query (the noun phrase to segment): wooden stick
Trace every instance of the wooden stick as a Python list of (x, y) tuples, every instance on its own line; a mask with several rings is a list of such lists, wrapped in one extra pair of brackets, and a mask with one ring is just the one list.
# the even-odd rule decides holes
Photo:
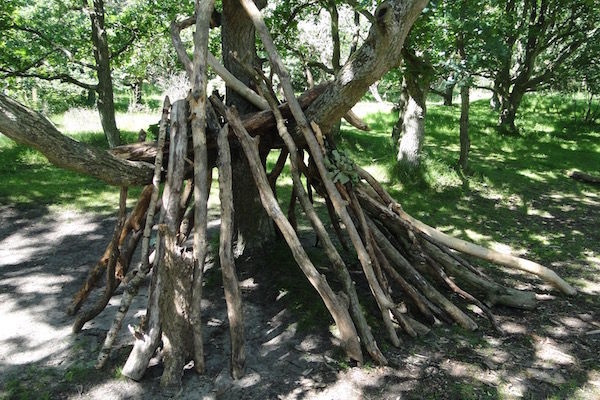
[(232, 375), (234, 379), (239, 379), (244, 375), (245, 365), (245, 345), (243, 315), (241, 294), (235, 268), (234, 256), (232, 251), (233, 231), (233, 203), (231, 158), (228, 139), (228, 125), (224, 125), (218, 137), (219, 159), (219, 184), (221, 211), (220, 241), (219, 254), (230, 328)]
[(201, 308), (202, 282), (205, 258), (207, 251), (207, 203), (209, 195), (207, 181), (208, 172), (206, 126), (207, 87), (208, 41), (211, 14), (214, 8), (214, 0), (196, 1), (196, 15), (194, 39), (194, 50), (191, 79), (192, 83), (192, 90), (189, 98), (194, 154), (194, 221), (193, 254), (194, 261), (192, 291), (192, 300), (190, 321), (192, 325), (194, 345), (193, 354), (195, 370), (200, 374), (204, 373), (205, 368), (201, 322)]
[(191, 256), (177, 245), (178, 221), (181, 211), (180, 204), (186, 165), (185, 157), (188, 149), (189, 125), (190, 118), (187, 100), (178, 100), (173, 104), (171, 118), (169, 156), (167, 175), (162, 197), (163, 209), (161, 216), (164, 222), (157, 226), (163, 239), (160, 246), (157, 272), (160, 276), (163, 288), (159, 294), (160, 318), (160, 325), (162, 329), (163, 355), (164, 370), (161, 379), (161, 386), (180, 387), (184, 365), (196, 348), (190, 345), (194, 342), (192, 322), (194, 263)]
[(321, 297), (333, 318), (340, 331), (342, 344), (348, 355), (362, 362), (360, 346), (355, 328), (346, 308), (330, 287), (323, 275), (319, 274), (306, 253), (292, 227), (286, 219), (270, 189), (267, 178), (258, 154), (258, 145), (257, 140), (250, 137), (245, 129), (235, 110), (227, 109), (227, 118), (242, 146), (250, 165), (256, 185), (259, 190), (260, 197), (264, 207), (271, 218), (276, 222), (290, 249), (297, 263)]
[[(354, 246), (368, 281), (376, 283), (376, 279), (369, 255), (351, 218), (346, 209), (346, 205), (335, 185), (328, 175), (320, 146), (295, 96), (289, 75), (278, 53), (265, 23), (256, 5), (251, 0), (239, 0), (253, 22), (267, 52), (274, 70), (280, 78), (285, 95), (293, 115), (307, 144), (325, 187), (335, 209), (344, 224)], [(385, 296), (378, 285), (373, 285), (371, 289), (378, 290), (376, 296), (381, 301)]]
[(600, 177), (584, 173), (580, 171), (574, 170), (567, 172), (568, 176), (573, 179), (582, 182), (598, 186), (599, 184), (600, 186)]
[(119, 253), (118, 243), (119, 241), (119, 235), (124, 225), (126, 217), (126, 209), (127, 187), (122, 187), (120, 191), (119, 208), (118, 220), (117, 221), (111, 242), (111, 252), (110, 254), (106, 272), (106, 284), (104, 293), (100, 300), (89, 310), (85, 312), (77, 318), (72, 327), (73, 333), (77, 333), (80, 332), (84, 324), (92, 319), (102, 312), (112, 296), (115, 286), (115, 269)]
[(440, 265), (430, 256), (424, 252), (424, 255), (428, 263), (437, 275), (438, 274), (445, 283), (452, 291), (460, 296), (464, 299), (472, 303), (481, 309), (485, 313), (493, 327), (497, 332), (500, 332), (496, 319), (490, 309), (479, 300), (472, 295), (461, 288), (451, 279), (448, 276)]
[[(232, 74), (222, 65), (218, 61), (210, 52), (207, 52), (205, 65), (209, 65), (225, 82), (227, 86), (234, 90), (251, 103), (260, 109), (265, 110), (269, 108), (267, 101), (249, 88)], [(182, 63), (191, 81), (194, 74), (194, 66), (187, 53), (181, 40), (180, 31), (197, 23), (197, 16), (192, 16), (180, 21), (173, 21), (171, 24), (171, 38), (179, 59)]]
[[(103, 255), (88, 275), (84, 283), (74, 297), (72, 302), (67, 309), (67, 315), (74, 315), (81, 307), (97, 284), (97, 282), (101, 276), (107, 265), (111, 251), (111, 247), (109, 242)], [(132, 230), (139, 230), (141, 220), (145, 214), (149, 204), (151, 192), (151, 186), (147, 185), (143, 190), (133, 210), (122, 228), (119, 238), (118, 248), (123, 248), (127, 237)], [(117, 279), (122, 280), (128, 266), (118, 259), (117, 262), (115, 275)]]
[(160, 187), (159, 189), (161, 177), (163, 155), (163, 150), (165, 145), (166, 131), (170, 106), (170, 102), (168, 97), (166, 97), (163, 104), (163, 108), (161, 120), (159, 126), (157, 157), (155, 159), (155, 170), (152, 185), (147, 186), (152, 190), (147, 212), (142, 242), (141, 266), (135, 271), (130, 272), (124, 281), (128, 282), (116, 315), (106, 337), (95, 366), (98, 369), (103, 368), (109, 358), (112, 347), (133, 299), (137, 294), (142, 283), (149, 270), (149, 244)]
[[(124, 317), (129, 307), (145, 276), (150, 270), (151, 266), (149, 259), (150, 239), (159, 197), (163, 159), (170, 106), (170, 98), (166, 97), (163, 106), (162, 116), (159, 126), (157, 154), (155, 158), (155, 168), (152, 183), (152, 194), (149, 208), (146, 218), (142, 242), (141, 263), (136, 275), (132, 278), (128, 285), (119, 308)], [(158, 346), (161, 333), (158, 302), (160, 286), (159, 274), (155, 272), (149, 292), (149, 297), (146, 320), (148, 326), (145, 333), (135, 340), (133, 348), (122, 370), (122, 374), (134, 380), (141, 379), (155, 350)], [(157, 237), (156, 254), (156, 264), (160, 264), (160, 237)], [(120, 322), (116, 317), (113, 326), (118, 333), (119, 327), (114, 326), (122, 324), (122, 317)], [(105, 341), (105, 347), (113, 346)], [(99, 357), (98, 366), (102, 365)], [(129, 296), (131, 300), (125, 298)]]
[[(570, 295), (576, 294), (576, 290), (562, 279), (555, 272), (548, 268), (532, 261), (495, 251), (458, 238), (454, 238), (429, 226), (406, 213), (398, 203), (394, 201), (374, 178), (364, 170), (357, 168), (360, 176), (366, 179), (382, 198), (388, 209), (389, 210), (385, 211), (386, 207), (381, 208), (383, 214), (388, 218), (392, 218), (409, 224), (412, 228), (429, 236), (444, 245), (460, 252), (467, 254), (501, 265), (531, 273), (547, 281), (564, 293)], [(389, 208), (394, 211), (390, 212)]]
[(401, 342), (395, 331), (390, 316), (390, 311), (396, 306), (382, 288), (375, 272), (380, 267), (372, 245), (372, 238), (363, 212), (354, 194), (351, 191), (347, 193), (350, 203), (362, 232), (366, 249), (372, 262), (372, 274), (366, 274), (368, 283), (377, 303), (382, 315), (382, 319), (390, 337), (391, 342), (395, 347), (399, 347)]
[(402, 290), (415, 304), (423, 316), (425, 316), (430, 322), (434, 322), (434, 317), (430, 308), (435, 307), (397, 272), (391, 265), (380, 249), (376, 242), (373, 246), (380, 263), (383, 268), (398, 284)]
[(385, 236), (384, 236), (373, 222), (367, 219), (370, 229), (376, 241), (386, 256), (396, 267), (401, 268), (402, 272), (409, 277), (427, 298), (442, 309), (449, 315), (460, 325), (466, 329), (473, 330), (477, 330), (477, 324), (463, 312), (441, 294), (422, 277), (414, 268), (391, 244)]
[(329, 260), (332, 264), (343, 286), (345, 292), (349, 299), (350, 312), (358, 330), (363, 343), (367, 351), (376, 362), (381, 365), (386, 365), (387, 361), (379, 349), (361, 309), (357, 293), (349, 273), (343, 260), (336, 249), (321, 220), (318, 216), (314, 208), (312, 200), (304, 190), (300, 176), (300, 166), (304, 162), (299, 158), (302, 154), (296, 147), (296, 145), (286, 127), (282, 116), (276, 106), (275, 100), (267, 95), (266, 97), (271, 106), (277, 122), (278, 131), (289, 151), (291, 164), (290, 169), (294, 185), (294, 191), (296, 192), (304, 211), (317, 235), (317, 237), (323, 244), (324, 250)]
[(370, 129), (369, 125), (362, 120), (351, 110), (349, 110), (344, 116), (344, 118), (349, 124), (358, 129), (362, 131), (370, 131)]

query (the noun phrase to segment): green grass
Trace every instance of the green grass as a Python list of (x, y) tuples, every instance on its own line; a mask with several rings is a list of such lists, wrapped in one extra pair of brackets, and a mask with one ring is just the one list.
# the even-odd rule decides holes
[[(23, 208), (32, 208), (43, 206), (54, 208), (83, 210), (103, 212), (114, 210), (118, 203), (119, 189), (108, 185), (97, 179), (53, 166), (41, 153), (26, 146), (18, 144), (4, 136), (0, 135), (0, 204), (8, 204)], [(88, 131), (86, 117), (98, 117), (90, 110), (83, 110), (78, 113), (78, 120), (69, 119), (69, 125), (65, 124), (63, 115), (53, 118), (59, 129), (74, 139), (99, 148), (107, 148), (106, 140), (100, 131)], [(137, 138), (137, 133), (150, 118), (144, 115), (136, 115), (125, 125), (132, 130), (121, 130), (122, 140), (126, 143), (134, 142)], [(141, 188), (129, 188), (129, 204), (137, 199)]]
[[(599, 205), (600, 195), (597, 189), (574, 181), (566, 176), (566, 170), (577, 169), (594, 174), (600, 174), (600, 127), (592, 125), (584, 125), (573, 121), (571, 114), (573, 103), (556, 96), (529, 95), (525, 99), (517, 122), (522, 134), (518, 137), (499, 136), (495, 128), (497, 115), (490, 109), (487, 100), (472, 102), (470, 120), (471, 153), (469, 162), (472, 174), (466, 179), (458, 173), (456, 167), (459, 156), (458, 128), (460, 113), (459, 107), (429, 106), (426, 121), (426, 135), (422, 166), (413, 176), (400, 173), (396, 167), (394, 146), (391, 141), (391, 130), (396, 118), (395, 113), (377, 113), (368, 115), (366, 120), (372, 128), (371, 132), (361, 132), (343, 125), (342, 146), (350, 152), (353, 158), (381, 180), (409, 213), (453, 235), (501, 249), (504, 242), (514, 250), (545, 262), (557, 259), (575, 259), (583, 257), (586, 250), (596, 246), (593, 237), (585, 236), (577, 225), (594, 217), (588, 214), (588, 204)], [(568, 228), (559, 221), (569, 222)]]

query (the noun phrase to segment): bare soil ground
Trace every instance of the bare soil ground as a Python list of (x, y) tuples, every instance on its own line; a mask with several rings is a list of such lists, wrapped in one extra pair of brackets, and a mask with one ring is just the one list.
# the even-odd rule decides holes
[[(158, 384), (161, 371), (159, 362), (151, 368), (141, 382), (133, 382), (120, 377), (119, 370), (130, 349), (130, 334), (123, 330), (109, 366), (105, 371), (94, 371), (93, 363), (120, 299), (117, 295), (102, 314), (77, 335), (71, 334), (72, 318), (65, 315), (65, 309), (88, 272), (103, 251), (115, 221), (113, 216), (66, 211), (50, 212), (44, 208), (22, 210), (0, 206), (0, 398), (33, 399), (156, 399), (169, 398), (192, 399), (216, 398), (223, 399), (506, 399), (516, 398), (537, 399), (600, 399), (600, 263), (598, 248), (590, 252), (588, 259), (553, 265), (559, 272), (568, 276), (585, 291), (572, 298), (563, 298), (535, 280), (529, 286), (539, 293), (540, 305), (534, 312), (500, 308), (495, 310), (502, 332), (494, 332), (483, 318), (477, 318), (482, 329), (473, 333), (446, 326), (435, 327), (428, 336), (418, 339), (405, 338), (401, 348), (391, 348), (382, 337), (379, 342), (391, 364), (386, 367), (349, 365), (335, 345), (335, 338), (321, 321), (319, 311), (300, 306), (294, 297), (319, 299), (304, 282), (294, 286), (281, 279), (281, 271), (297, 269), (289, 257), (273, 257), (271, 253), (255, 257), (253, 263), (238, 263), (243, 289), (247, 347), (247, 375), (234, 383), (228, 373), (229, 343), (227, 318), (218, 268), (213, 265), (206, 275), (206, 297), (203, 301), (207, 371), (205, 377), (186, 370), (182, 392), (162, 393)], [(145, 294), (140, 294), (132, 307), (125, 324), (135, 324), (145, 308)], [(588, 235), (597, 235), (599, 207), (593, 207), (594, 214), (577, 229)]]

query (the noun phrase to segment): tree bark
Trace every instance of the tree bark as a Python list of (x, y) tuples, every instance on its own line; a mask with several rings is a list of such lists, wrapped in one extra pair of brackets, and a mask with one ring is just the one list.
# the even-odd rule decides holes
[(245, 345), (244, 328), (241, 292), (237, 277), (232, 249), (233, 227), (233, 218), (234, 214), (233, 201), (231, 163), (231, 157), (229, 149), (228, 132), (228, 126), (226, 125), (218, 135), (219, 153), (219, 185), (221, 209), (221, 218), (219, 255), (226, 301), (230, 331), (231, 355), (231, 368), (233, 379), (239, 379), (244, 375), (245, 365)]
[(506, 97), (500, 96), (500, 111), (498, 123), (498, 126), (500, 133), (508, 135), (517, 135), (519, 132), (515, 122), (517, 111), (520, 105), (525, 92), (521, 91), (514, 87), (512, 93)]
[(373, 83), (380, 79), (389, 69), (400, 64), (402, 47), (410, 28), (427, 3), (427, 0), (415, 0), (403, 1), (393, 0), (381, 4), (375, 11), (375, 21), (370, 30), (369, 35), (361, 47), (353, 54), (321, 96), (309, 107), (306, 113), (309, 120), (315, 121), (324, 132), (329, 132), (335, 122), (342, 118), (344, 114), (356, 104)]
[(412, 95), (408, 101), (402, 125), (402, 134), (399, 143), (399, 148), (397, 158), (398, 163), (409, 170), (415, 170), (420, 164), (421, 154), (425, 133), (425, 125), (426, 105), (417, 101)]
[(0, 95), (0, 132), (18, 142), (29, 146), (41, 152), (52, 164), (94, 177), (115, 186), (129, 186), (144, 185), (152, 181), (153, 165), (143, 162), (134, 162), (121, 159), (106, 151), (76, 141), (60, 133), (52, 123), (42, 115), (1, 94)]
[[(231, 147), (232, 159), (233, 189), (234, 208), (236, 211), (234, 221), (235, 255), (239, 256), (247, 252), (251, 253), (260, 248), (274, 237), (274, 229), (269, 217), (262, 206), (247, 160), (239, 146), (235, 145)], [(246, 65), (252, 66), (256, 64), (255, 31), (254, 26), (237, 0), (223, 0), (222, 27), (222, 49), (224, 66), (238, 79), (247, 86), (251, 86), (251, 80), (246, 71), (233, 56), (235, 52), (237, 60)], [(235, 106), (241, 115), (256, 111), (255, 107), (233, 90), (227, 87), (226, 102), (227, 106)], [(257, 2), (260, 8), (265, 5), (263, 0)]]
[(192, 324), (192, 303), (193, 261), (177, 244), (177, 235), (179, 226), (180, 202), (187, 150), (189, 113), (187, 111), (187, 101), (179, 100), (173, 104), (171, 116), (169, 159), (166, 183), (162, 199), (164, 210), (164, 224), (158, 225), (164, 239), (161, 245), (164, 249), (164, 258), (159, 261), (158, 275), (162, 283), (162, 289), (159, 296), (160, 318), (163, 336), (163, 358), (165, 367), (161, 380), (161, 385), (171, 387), (180, 387), (183, 368), (185, 363), (194, 350), (194, 342)]
[(406, 114), (409, 98), (408, 89), (405, 76), (403, 77), (401, 85), (400, 94), (396, 108), (397, 108), (399, 115), (397, 121), (392, 130), (392, 139), (394, 143), (398, 143), (403, 130), (404, 120)]
[(453, 96), (455, 85), (454, 83), (450, 85), (446, 85), (444, 92), (444, 97), (443, 95), (444, 103), (443, 101), (444, 106), (452, 106), (453, 104)]
[(431, 80), (433, 76), (433, 67), (430, 62), (426, 59), (416, 56), (412, 50), (404, 49), (402, 53), (406, 62), (406, 70), (405, 74), (407, 90), (409, 95), (408, 101), (404, 115), (397, 159), (399, 165), (410, 171), (415, 170), (420, 165), (421, 153), (425, 135), (426, 100)]
[(194, 368), (200, 374), (204, 373), (205, 368), (201, 319), (202, 282), (205, 258), (208, 250), (207, 231), (207, 203), (209, 195), (208, 173), (207, 138), (206, 132), (207, 124), (207, 85), (208, 45), (211, 14), (214, 8), (214, 0), (209, 0), (202, 2), (196, 2), (196, 21), (194, 37), (194, 52), (191, 96), (189, 96), (189, 102), (191, 117), (191, 128), (193, 140), (194, 162), (194, 228), (193, 247), (192, 298), (190, 322), (192, 327), (194, 345), (193, 350)]
[(87, 9), (90, 18), (92, 31), (92, 38), (98, 83), (97, 87), (98, 97), (97, 104), (104, 133), (111, 148), (121, 144), (120, 134), (116, 124), (115, 114), (113, 89), (108, 42), (106, 32), (105, 23), (104, 0), (93, 0), (93, 8), (89, 8), (88, 0), (83, 0), (84, 9)]

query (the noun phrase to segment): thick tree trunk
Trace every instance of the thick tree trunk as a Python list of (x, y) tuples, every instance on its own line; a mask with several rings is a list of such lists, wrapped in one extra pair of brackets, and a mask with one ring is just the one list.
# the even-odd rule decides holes
[(426, 106), (424, 98), (418, 100), (410, 96), (406, 109), (402, 125), (402, 134), (399, 143), (399, 148), (397, 158), (398, 163), (409, 170), (413, 170), (419, 166), (421, 157), (421, 152), (425, 135), (425, 124)]
[(356, 104), (373, 83), (380, 79), (389, 69), (398, 65), (401, 59), (401, 53), (405, 39), (410, 28), (427, 3), (427, 0), (412, 0), (408, 1), (391, 1), (382, 3), (375, 11), (375, 20), (371, 28), (369, 35), (362, 46), (353, 54), (321, 96), (310, 106), (306, 113), (308, 118), (316, 122), (324, 132), (329, 132), (335, 122), (342, 118), (345, 113)]
[[(247, 160), (239, 146), (235, 145), (231, 147), (232, 158), (233, 195), (235, 212), (234, 227), (235, 231), (234, 238), (236, 245), (235, 252), (236, 256), (258, 249), (274, 237), (274, 229), (270, 219), (262, 206)], [(222, 27), (222, 40), (223, 62), (225, 66), (233, 75), (247, 86), (251, 86), (251, 79), (247, 74), (244, 68), (234, 59), (233, 52), (242, 63), (252, 66), (256, 63), (255, 34), (254, 26), (237, 0), (223, 0)], [(226, 95), (226, 105), (235, 106), (242, 116), (257, 109), (237, 93), (228, 87)], [(264, 1), (257, 1), (258, 7), (264, 6)]]
[[(91, 22), (92, 32), (92, 40), (94, 47), (94, 55), (96, 63), (96, 68), (98, 80), (97, 90), (98, 94), (98, 106), (102, 127), (110, 147), (114, 147), (120, 145), (121, 141), (119, 132), (116, 125), (114, 103), (112, 78), (111, 74), (109, 48), (104, 21), (104, 0), (93, 0), (93, 8), (88, 9)], [(88, 8), (88, 0), (83, 0), (85, 8)]]
[(399, 165), (409, 171), (415, 170), (420, 164), (421, 152), (423, 144), (425, 133), (426, 99), (434, 72), (433, 67), (427, 58), (418, 57), (411, 49), (404, 49), (402, 52), (406, 65), (405, 77), (409, 98), (402, 126), (401, 136), (399, 140), (399, 147), (397, 159)]

